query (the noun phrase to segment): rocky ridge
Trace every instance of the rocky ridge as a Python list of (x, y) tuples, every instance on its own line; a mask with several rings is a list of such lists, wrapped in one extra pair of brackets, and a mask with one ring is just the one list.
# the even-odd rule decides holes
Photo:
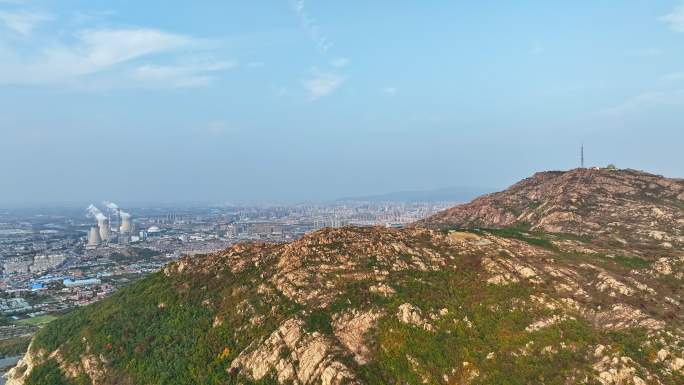
[(684, 179), (672, 179), (633, 170), (591, 169), (587, 168), (564, 172), (558, 171), (541, 172), (519, 182), (502, 192), (485, 195), (467, 204), (457, 206), (421, 221), (416, 225), (434, 228), (447, 228), (451, 227), (474, 228), (478, 227), (499, 228), (514, 226), (524, 227), (530, 230), (598, 237), (616, 244), (636, 243), (668, 248), (684, 248)]
[[(50, 364), (67, 384), (240, 384), (263, 383), (292, 384), (483, 384), (507, 382), (557, 384), (679, 384), (684, 382), (684, 252), (676, 239), (668, 238), (671, 247), (649, 236), (642, 213), (663, 212), (658, 218), (648, 216), (653, 228), (675, 238), (682, 230), (677, 221), (683, 210), (676, 211), (680, 182), (629, 172), (623, 177), (619, 172), (604, 178), (652, 178), (654, 196), (621, 187), (593, 189), (593, 197), (567, 188), (567, 184), (553, 181), (564, 174), (540, 174), (511, 188), (515, 197), (525, 196), (558, 205), (581, 199), (627, 223), (610, 227), (620, 233), (602, 231), (573, 235), (571, 223), (544, 218), (564, 217), (575, 208), (558, 208), (543, 214), (526, 213), (529, 226), (503, 229), (451, 229), (475, 224), (475, 211), (482, 214), (478, 227), (517, 225), (505, 215), (493, 216), (504, 198), (485, 197), (483, 202), (426, 220), (420, 226), (405, 229), (359, 228), (324, 229), (287, 244), (252, 243), (235, 245), (225, 251), (201, 257), (184, 257), (158, 273), (119, 292), (111, 298), (68, 315), (40, 332), (27, 355), (10, 374), (9, 385), (38, 385)], [(585, 223), (603, 224), (604, 220), (578, 206), (576, 214), (586, 216)], [(630, 203), (630, 210), (607, 209), (609, 201)], [(538, 188), (538, 195), (529, 193), (537, 184), (562, 186)], [(637, 236), (619, 232), (629, 227)]]

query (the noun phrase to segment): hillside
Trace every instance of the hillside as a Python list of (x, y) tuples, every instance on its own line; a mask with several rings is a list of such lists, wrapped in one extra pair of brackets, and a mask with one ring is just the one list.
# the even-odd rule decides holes
[[(631, 171), (574, 170), (566, 173), (539, 173), (501, 193), (489, 195), (405, 229), (359, 228), (324, 229), (287, 244), (238, 244), (222, 252), (200, 257), (187, 257), (93, 305), (79, 309), (42, 329), (36, 336), (26, 357), (11, 371), (8, 385), (67, 384), (500, 384), (684, 384), (684, 253), (681, 236), (684, 218), (682, 181)], [(572, 230), (581, 221), (583, 231)]]
[(433, 228), (500, 228), (513, 226), (538, 231), (592, 236), (618, 244), (636, 243), (642, 246), (680, 248), (684, 246), (684, 179), (670, 179), (634, 170), (576, 169), (566, 172), (555, 171), (538, 173), (531, 177), (523, 180), (502, 192), (482, 196), (469, 203), (451, 208), (418, 223), (418, 225)]

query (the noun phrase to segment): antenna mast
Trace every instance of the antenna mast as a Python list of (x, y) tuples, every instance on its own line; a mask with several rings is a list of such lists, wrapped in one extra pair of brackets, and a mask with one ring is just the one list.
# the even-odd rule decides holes
[(584, 148), (582, 143), (581, 146), (581, 168), (584, 168)]

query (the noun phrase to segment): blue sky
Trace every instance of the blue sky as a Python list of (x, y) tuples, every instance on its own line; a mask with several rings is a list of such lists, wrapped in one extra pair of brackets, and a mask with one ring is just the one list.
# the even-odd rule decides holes
[(161, 201), (302, 201), (395, 191), (461, 186), (504, 187), (536, 171), (576, 167), (580, 144), (584, 141), (589, 165), (613, 163), (675, 177), (684, 177), (684, 4), (680, 1), (428, 1), (182, 1), (61, 1), (0, 0), (0, 204), (79, 202), (107, 199), (126, 202)]

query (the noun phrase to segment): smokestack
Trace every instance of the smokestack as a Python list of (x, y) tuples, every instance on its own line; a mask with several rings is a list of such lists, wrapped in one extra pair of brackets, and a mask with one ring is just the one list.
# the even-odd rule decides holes
[(125, 234), (123, 233), (128, 233), (132, 232), (131, 219), (129, 214), (124, 212), (121, 212), (121, 220), (120, 233)]
[(98, 227), (96, 226), (92, 226), (89, 233), (87, 246), (89, 247), (93, 247), (93, 248), (99, 245), (101, 240)]
[(100, 237), (103, 242), (107, 242), (110, 238), (110, 226), (109, 219), (103, 216), (102, 218), (98, 218), (99, 233)]

